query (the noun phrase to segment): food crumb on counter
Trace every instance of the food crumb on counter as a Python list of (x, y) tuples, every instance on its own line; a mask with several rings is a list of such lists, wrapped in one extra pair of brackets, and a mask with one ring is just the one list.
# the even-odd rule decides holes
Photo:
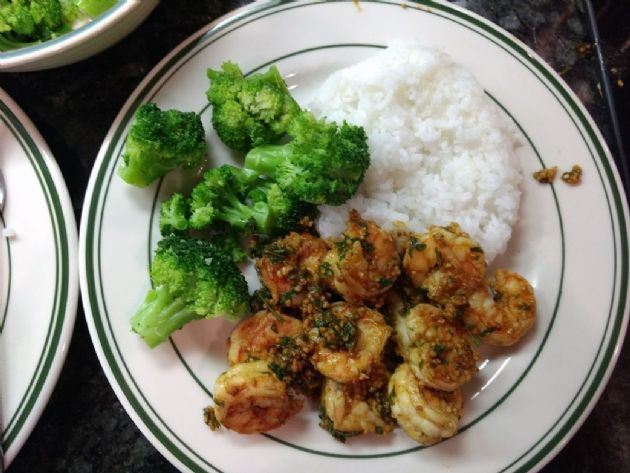
[(558, 167), (554, 166), (550, 168), (544, 168), (540, 170), (533, 173), (533, 177), (540, 183), (552, 183), (557, 175)]
[(576, 185), (581, 182), (582, 172), (582, 168), (578, 165), (573, 165), (571, 171), (564, 172), (561, 177), (562, 180), (568, 184), (572, 185)]

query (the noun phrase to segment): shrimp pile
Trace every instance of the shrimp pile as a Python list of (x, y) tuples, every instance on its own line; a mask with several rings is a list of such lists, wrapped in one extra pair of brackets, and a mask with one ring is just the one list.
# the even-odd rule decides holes
[(414, 441), (429, 446), (456, 434), (463, 411), (462, 386), (476, 374), (479, 343), (509, 347), (519, 341), (536, 322), (536, 302), (533, 287), (519, 274), (502, 268), (489, 277), (482, 247), (455, 223), (445, 227), (431, 226), (426, 233), (387, 232), (353, 210), (349, 215), (346, 231), (339, 238), (325, 240), (311, 233), (292, 233), (263, 246), (255, 265), (263, 288), (256, 293), (252, 304), (255, 314), (235, 327), (228, 340), (229, 369), (217, 378), (214, 391), (214, 407), (206, 409), (207, 422), (212, 428), (220, 425), (243, 434), (265, 432), (282, 426), (303, 407), (305, 398), (317, 399), (320, 405), (320, 426), (340, 441), (362, 434), (388, 434), (399, 426)]

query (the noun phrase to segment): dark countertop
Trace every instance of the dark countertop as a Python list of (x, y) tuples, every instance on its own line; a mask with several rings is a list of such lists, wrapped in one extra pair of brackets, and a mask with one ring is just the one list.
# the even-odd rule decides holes
[[(131, 35), (102, 54), (77, 64), (50, 71), (0, 74), (0, 84), (27, 113), (46, 140), (58, 162), (66, 180), (78, 221), (81, 214), (84, 194), (92, 166), (102, 141), (117, 113), (137, 85), (153, 66), (184, 39), (210, 21), (247, 1), (191, 0), (163, 0), (149, 18)], [(46, 471), (50, 473), (145, 472), (175, 472), (174, 468), (149, 444), (124, 411), (105, 378), (92, 346), (82, 311), (80, 307), (68, 357), (50, 401), (35, 429), (10, 468), (11, 473)], [(580, 2), (568, 0), (461, 0), (456, 3), (479, 13), (512, 32), (539, 52), (567, 81), (587, 107), (601, 128), (613, 149), (617, 149), (607, 107), (598, 88), (599, 80), (597, 64), (589, 36), (588, 24)], [(543, 471), (548, 472), (598, 473), (630, 471), (630, 346), (625, 346), (611, 379), (595, 409), (572, 440)], [(625, 50), (612, 40), (605, 44), (607, 56), (620, 65), (613, 70), (615, 85), (627, 70)], [(614, 1), (594, 2), (600, 15), (615, 9)], [(630, 10), (627, 4), (621, 10)]]

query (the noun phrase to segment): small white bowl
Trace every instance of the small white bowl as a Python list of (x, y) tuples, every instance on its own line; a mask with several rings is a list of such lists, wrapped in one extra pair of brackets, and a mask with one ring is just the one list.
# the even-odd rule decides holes
[(101, 15), (72, 31), (57, 38), (36, 45), (5, 52), (0, 52), (0, 72), (17, 72), (43, 70), (66, 65), (86, 58), (104, 50), (124, 37), (139, 25), (158, 4), (158, 0), (121, 0)]

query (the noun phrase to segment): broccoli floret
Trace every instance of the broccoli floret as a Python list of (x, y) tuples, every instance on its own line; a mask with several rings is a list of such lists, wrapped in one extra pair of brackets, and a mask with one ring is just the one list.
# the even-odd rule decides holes
[(76, 16), (75, 12), (76, 6), (69, 0), (0, 0), (0, 50), (4, 51), (32, 45), (54, 38), (71, 30), (71, 25)]
[(56, 30), (64, 26), (65, 20), (61, 4), (58, 0), (31, 0), (30, 5), (30, 10), (35, 24), (39, 26), (44, 36), (52, 36)]
[(232, 231), (229, 225), (217, 225), (213, 226), (212, 231), (203, 233), (189, 232), (189, 203), (182, 193), (174, 193), (170, 198), (162, 202), (160, 209), (160, 217), (159, 221), (160, 233), (164, 236), (171, 234), (176, 234), (182, 236), (190, 235), (207, 240), (214, 246), (219, 249), (224, 253), (231, 256), (232, 260), (236, 263), (243, 261), (247, 257), (247, 253), (243, 248), (239, 239)]
[(92, 17), (95, 17), (103, 13), (110, 8), (116, 3), (116, 0), (74, 0), (77, 6), (88, 15)]
[(33, 34), (35, 30), (35, 23), (28, 4), (25, 0), (18, 0), (10, 3), (5, 0), (0, 3), (0, 32), (5, 33), (11, 33), (22, 36), (28, 36)]
[(224, 232), (220, 233), (214, 233), (211, 237), (211, 243), (218, 248), (224, 253), (230, 255), (233, 261), (237, 263), (241, 262), (247, 258), (247, 254), (241, 245), (238, 237), (232, 233), (228, 232)]
[(238, 168), (228, 165), (223, 165), (217, 168), (213, 168), (205, 172), (202, 181), (193, 188), (190, 199), (190, 226), (195, 229), (206, 229), (218, 221), (223, 221), (242, 229), (249, 224), (251, 219), (258, 215), (259, 211), (265, 209), (249, 208), (244, 199), (251, 186), (252, 179), (257, 180), (258, 176), (253, 173), (244, 173)]
[(269, 220), (272, 226), (267, 229), (267, 233), (273, 236), (299, 230), (303, 225), (302, 223), (304, 218), (313, 219), (318, 216), (318, 210), (317, 206), (299, 199), (295, 196), (283, 191), (276, 183), (266, 182), (250, 193), (249, 197), (254, 204), (258, 202), (265, 202), (269, 208)]
[(292, 193), (302, 200), (315, 204), (340, 205), (350, 198), (356, 191), (362, 181), (370, 162), (366, 133), (362, 127), (351, 125), (345, 122), (340, 125), (322, 120), (318, 120), (308, 112), (302, 112), (290, 127), (289, 134), (293, 139), (287, 144), (259, 146), (249, 151), (245, 160), (245, 168), (266, 176), (275, 181), (284, 191)]
[(141, 336), (150, 347), (155, 347), (167, 338), (173, 332), (192, 320), (201, 319), (210, 319), (221, 315), (231, 320), (242, 317), (248, 314), (249, 297), (247, 284), (238, 267), (230, 255), (225, 253), (223, 249), (208, 241), (182, 237), (172, 234), (160, 240), (153, 259), (150, 273), (153, 289), (149, 290), (142, 305), (131, 319), (132, 330)]
[(285, 83), (276, 67), (272, 66), (266, 73), (255, 73), (245, 78), (238, 65), (226, 61), (220, 71), (210, 69), (206, 72), (212, 83), (206, 94), (213, 110), (212, 123), (215, 130), (222, 141), (232, 149), (245, 152), (258, 145), (275, 143), (284, 136), (291, 122), (300, 112), (300, 107), (290, 94)]
[(206, 172), (202, 181), (193, 188), (190, 200), (190, 227), (197, 229), (205, 229), (219, 222), (226, 222), (233, 228), (252, 234), (273, 235), (287, 232), (298, 227), (302, 218), (306, 216), (314, 216), (317, 210), (314, 205), (301, 201), (296, 197), (281, 190), (277, 184), (262, 178), (258, 174), (229, 165), (224, 165)]
[(205, 133), (199, 116), (193, 112), (184, 112), (177, 110), (160, 110), (156, 104), (148, 103), (140, 106), (137, 111), (129, 132), (118, 171), (123, 180), (130, 184), (140, 187), (146, 186), (167, 173), (179, 167), (190, 168), (201, 165), (206, 155), (207, 145), (205, 138)]
[(171, 197), (162, 203), (160, 209), (159, 227), (162, 235), (166, 235), (172, 233), (185, 232), (188, 228), (188, 203), (185, 197), (180, 193), (174, 193)]

